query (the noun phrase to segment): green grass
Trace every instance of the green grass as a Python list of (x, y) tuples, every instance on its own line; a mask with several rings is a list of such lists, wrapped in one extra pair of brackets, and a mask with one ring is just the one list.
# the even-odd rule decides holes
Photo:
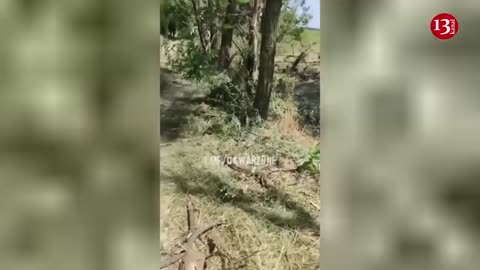
[(320, 30), (312, 29), (305, 29), (302, 35), (302, 44), (296, 41), (293, 41), (286, 38), (277, 44), (277, 49), (278, 55), (297, 55), (299, 51), (302, 51), (307, 48), (310, 47), (309, 51), (312, 53), (312, 57), (316, 59), (317, 54), (320, 52)]
[(303, 33), (302, 34), (302, 40), (305, 42), (313, 43), (315, 42), (319, 43), (320, 41), (320, 30), (310, 29), (305, 29)]

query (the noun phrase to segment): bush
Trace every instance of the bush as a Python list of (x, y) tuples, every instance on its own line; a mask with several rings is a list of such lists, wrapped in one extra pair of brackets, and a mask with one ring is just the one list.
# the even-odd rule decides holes
[(317, 144), (314, 149), (311, 150), (308, 154), (306, 160), (300, 167), (301, 170), (308, 172), (312, 174), (317, 175), (320, 173), (320, 144)]
[(194, 41), (185, 41), (183, 42), (171, 42), (170, 44), (166, 44), (166, 49), (168, 61), (172, 68), (183, 75), (184, 77), (198, 81), (200, 81), (211, 75), (214, 71), (213, 67), (214, 59), (213, 54), (205, 53), (201, 47), (201, 46), (196, 45)]
[(299, 109), (299, 113), (302, 117), (303, 119), (302, 120), (303, 124), (309, 126), (315, 133), (319, 133), (320, 131), (320, 107), (318, 106), (307, 106)]
[(210, 92), (206, 99), (208, 104), (221, 109), (230, 115), (236, 117), (242, 126), (249, 127), (254, 125), (260, 122), (257, 110), (253, 108), (253, 96), (250, 96), (245, 89), (234, 82), (227, 76), (222, 74), (223, 75), (215, 76), (210, 82), (212, 87)]

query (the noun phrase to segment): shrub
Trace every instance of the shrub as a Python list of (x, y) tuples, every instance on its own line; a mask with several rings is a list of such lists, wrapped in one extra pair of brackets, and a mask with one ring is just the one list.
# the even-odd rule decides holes
[(311, 150), (308, 154), (305, 161), (303, 163), (300, 167), (301, 170), (308, 172), (312, 174), (316, 175), (320, 173), (320, 144), (317, 144), (314, 149)]

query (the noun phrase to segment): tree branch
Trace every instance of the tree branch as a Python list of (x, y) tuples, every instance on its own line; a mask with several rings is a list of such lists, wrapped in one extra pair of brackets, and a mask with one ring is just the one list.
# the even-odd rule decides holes
[(203, 30), (203, 26), (199, 17), (197, 6), (195, 0), (191, 0), (192, 5), (195, 19), (197, 24), (197, 31), (198, 31), (201, 44), (204, 53), (207, 53), (207, 51), (204, 38), (203, 36), (204, 32)]

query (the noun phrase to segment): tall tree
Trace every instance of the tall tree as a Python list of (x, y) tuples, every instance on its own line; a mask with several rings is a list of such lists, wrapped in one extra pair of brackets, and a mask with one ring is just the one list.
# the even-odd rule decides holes
[(259, 16), (261, 12), (261, 8), (262, 6), (263, 0), (251, 0), (251, 12), (249, 26), (248, 42), (250, 51), (248, 56), (246, 65), (247, 65), (248, 76), (254, 80), (253, 75), (256, 70), (258, 66), (257, 62), (258, 48), (258, 39), (257, 37)]
[(219, 39), (218, 23), (217, 8), (219, 5), (218, 0), (208, 0), (207, 3), (209, 22), (209, 47), (211, 51), (215, 53), (218, 49), (219, 42), (220, 38)]
[(259, 74), (254, 103), (254, 107), (259, 111), (260, 116), (264, 119), (268, 119), (268, 112), (271, 94), (274, 69), (274, 65), (276, 49), (277, 33), (282, 4), (282, 0), (266, 0), (265, 8), (264, 8), (261, 21), (261, 32), (262, 36), (260, 53)]
[(230, 50), (232, 45), (233, 39), (233, 34), (234, 24), (236, 20), (235, 13), (237, 9), (237, 0), (229, 0), (226, 8), (225, 17), (223, 25), (220, 50), (218, 60), (218, 67), (221, 69), (225, 69), (229, 67), (230, 61)]
[[(197, 0), (191, 0), (191, 1), (193, 12), (197, 26), (198, 36), (199, 34), (200, 43), (205, 54), (206, 52), (207, 54), (207, 47), (205, 39), (205, 32), (203, 26), (203, 22), (201, 18), (201, 14), (199, 6), (196, 1)], [(202, 2), (203, 1), (199, 1), (200, 5)]]

